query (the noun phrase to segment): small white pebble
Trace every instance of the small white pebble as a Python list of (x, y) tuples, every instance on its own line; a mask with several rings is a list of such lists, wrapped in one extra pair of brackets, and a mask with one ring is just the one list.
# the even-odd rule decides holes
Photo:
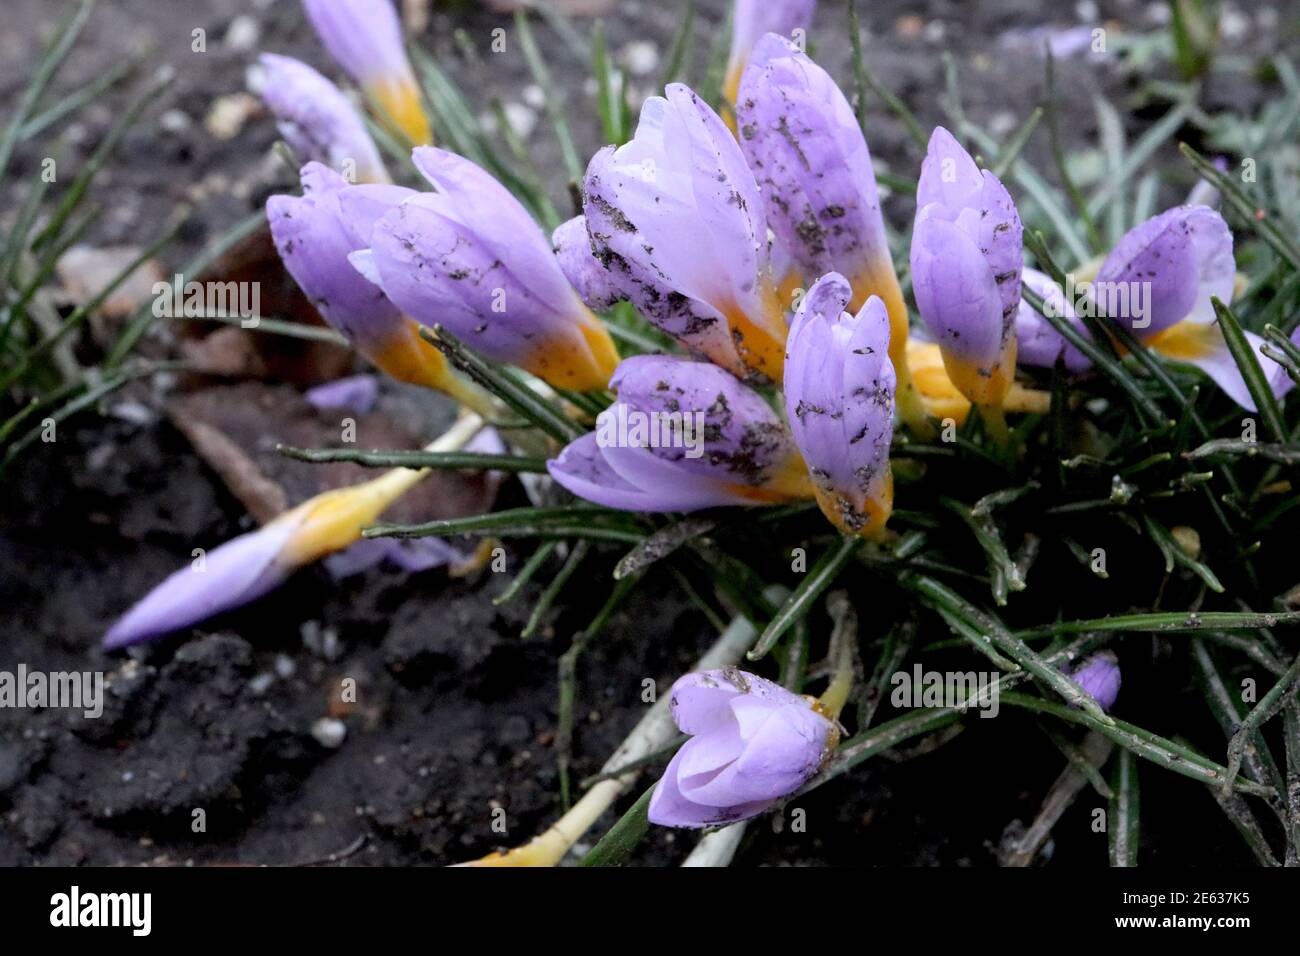
[(347, 735), (347, 727), (342, 721), (335, 718), (323, 717), (314, 722), (311, 729), (312, 736), (323, 746), (330, 749), (335, 749), (342, 745)]
[(252, 17), (247, 15), (239, 15), (231, 22), (224, 38), (224, 45), (232, 50), (241, 51), (253, 50), (259, 43), (261, 32), (260, 24)]
[(634, 76), (646, 76), (655, 71), (659, 64), (660, 56), (658, 49), (652, 41), (641, 40), (628, 43), (622, 50), (622, 58), (628, 69)]

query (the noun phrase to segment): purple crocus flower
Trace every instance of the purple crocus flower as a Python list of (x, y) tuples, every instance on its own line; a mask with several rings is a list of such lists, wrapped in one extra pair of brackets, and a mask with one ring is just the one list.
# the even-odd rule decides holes
[(779, 799), (796, 791), (815, 774), (837, 742), (838, 731), (833, 723), (814, 709), (811, 702), (772, 682), (732, 667), (684, 675), (671, 690), (671, 711), (678, 728), (692, 737), (674, 755), (652, 795), (648, 813), (651, 823), (678, 828), (701, 828), (731, 823), (758, 815)]
[(833, 272), (819, 279), (807, 293), (795, 318), (788, 343), (785, 384), (786, 412), (794, 437), (812, 475), (817, 501), (829, 520), (845, 533), (872, 537), (881, 531), (892, 509), (893, 481), (889, 460), (896, 375), (888, 354), (890, 325), (883, 301), (872, 296), (855, 317), (844, 311), (852, 292), (846, 279)]
[(611, 508), (644, 512), (690, 511), (713, 506), (764, 504), (810, 497), (804, 465), (784, 425), (763, 398), (722, 368), (678, 357), (642, 355), (623, 360), (610, 383), (619, 399), (598, 417), (596, 429), (571, 443), (547, 467), (554, 480), (577, 496)]
[(1023, 262), (1022, 227), (1014, 203), (1004, 186), (992, 173), (981, 169), (945, 128), (938, 127), (932, 135), (916, 192), (918, 208), (910, 251), (914, 293), (921, 316), (940, 348), (950, 377), (959, 390), (978, 407), (999, 408), (1014, 379), (1016, 355), (1015, 325), (1020, 297), (1020, 279)]
[(165, 579), (130, 609), (109, 630), (102, 641), (105, 649), (118, 649), (195, 625), (220, 613), (245, 605), (274, 589), (296, 569), (359, 541), (362, 528), (372, 522), (395, 500), (419, 480), (421, 473), (410, 469), (396, 469), (380, 477), (352, 487), (325, 492), (280, 515), (262, 527), (223, 544)]
[(816, 11), (816, 0), (736, 0), (732, 22), (731, 45), (724, 86), (725, 97), (734, 105), (738, 100), (738, 90), (753, 49), (765, 34), (771, 33), (798, 40), (801, 48)]
[(347, 98), (333, 83), (310, 66), (293, 58), (272, 54), (262, 54), (253, 84), (269, 110), (275, 116), (280, 134), (302, 161), (318, 161), (343, 174), (351, 181), (385, 183), (390, 180), (376, 146), (360, 115)]
[(326, 411), (341, 410), (348, 410), (363, 414), (367, 413), (373, 408), (379, 397), (379, 381), (373, 374), (358, 374), (328, 381), (308, 389), (304, 394), (304, 398), (315, 408)]
[[(1067, 341), (1033, 306), (1022, 300), (1018, 307), (1015, 330), (1017, 341), (1017, 361), (1025, 365), (1048, 368), (1054, 367), (1059, 357), (1063, 356), (1066, 370), (1075, 373), (1087, 370), (1092, 364), (1090, 359)], [(1029, 288), (1044, 300), (1046, 307), (1065, 319), (1086, 338), (1092, 338), (1085, 325), (1079, 320), (1072, 303), (1067, 300), (1061, 287), (1048, 276), (1026, 266), (1021, 275), (1022, 285)]]
[[(1124, 323), (1147, 347), (1170, 360), (1196, 366), (1206, 373), (1227, 395), (1244, 408), (1255, 412), (1254, 402), (1218, 326), (1210, 298), (1230, 301), (1236, 276), (1232, 234), (1219, 212), (1204, 206), (1179, 206), (1164, 212), (1130, 230), (1103, 262), (1094, 281), (1083, 288), (1079, 308), (1096, 308), (1111, 321)], [(1016, 324), (1023, 364), (1050, 367), (1066, 343), (1035, 311), (1022, 309)], [(1247, 330), (1246, 337), (1254, 348), (1275, 395), (1282, 398), (1295, 386), (1283, 367), (1262, 352), (1266, 340)], [(1075, 328), (1088, 335), (1059, 287), (1045, 276), (1025, 269), (1025, 282), (1065, 311)], [(1078, 372), (1088, 367), (1087, 358), (1067, 348), (1067, 368)]]
[(1114, 706), (1121, 686), (1121, 674), (1115, 654), (1109, 651), (1101, 651), (1091, 656), (1072, 669), (1069, 675), (1073, 681), (1085, 690), (1107, 712)]
[(720, 118), (698, 95), (682, 84), (670, 84), (664, 98), (652, 97), (645, 102), (634, 138), (620, 147), (605, 147), (593, 157), (586, 172), (584, 209), (594, 254), (609, 272), (611, 284), (653, 323), (692, 350), (743, 378), (755, 371), (779, 382), (785, 335), (784, 310), (775, 292), (769, 265), (767, 228), (758, 187), (737, 143)]
[(587, 306), (595, 310), (604, 310), (609, 308), (623, 297), (611, 283), (609, 273), (593, 254), (585, 216), (579, 215), (560, 225), (552, 232), (552, 244), (561, 270)]
[(341, 206), (342, 193), (354, 191), (378, 212), (416, 193), (402, 187), (376, 184), (351, 187), (343, 177), (317, 162), (306, 164), (301, 173), (303, 196), (275, 195), (267, 200), (267, 213), (274, 243), (288, 271), (323, 317), (335, 329), (345, 335), (360, 353), (396, 379), (455, 392), (455, 379), (441, 353), (419, 337), (416, 327), (381, 291), (354, 270), (348, 257), (365, 243), (366, 222), (360, 214), (345, 215)]
[(605, 387), (619, 358), (604, 325), (592, 314), (566, 279), (546, 237), (518, 200), (486, 171), (456, 154), (428, 146), (414, 150), (414, 163), (438, 191), (414, 194), (379, 218), (370, 233), (370, 248), (354, 254), (351, 262), (409, 316), (428, 326), (442, 325), (469, 346), (498, 361), (518, 365), (556, 386), (586, 391)]
[(390, 0), (304, 0), (305, 11), (323, 44), (335, 60), (386, 112), (390, 125), (406, 135), (413, 145), (425, 145), (433, 142), (429, 122), (422, 105), (417, 84), (405, 50), (400, 20)]

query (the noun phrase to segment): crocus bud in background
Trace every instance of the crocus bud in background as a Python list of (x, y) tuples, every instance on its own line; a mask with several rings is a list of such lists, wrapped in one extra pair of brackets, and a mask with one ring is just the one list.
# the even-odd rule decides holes
[(332, 82), (308, 65), (292, 58), (271, 54), (262, 54), (255, 69), (250, 72), (250, 85), (275, 117), (280, 134), (303, 162), (319, 161), (354, 182), (389, 182), (389, 177), (363, 119), (348, 99)]
[(673, 356), (635, 356), (622, 362), (611, 381), (619, 399), (598, 417), (596, 430), (572, 442), (547, 467), (552, 477), (574, 495), (607, 507), (642, 512), (690, 511), (713, 506), (766, 504), (808, 498), (811, 494), (803, 464), (785, 426), (763, 398), (726, 371), (710, 364)]
[(765, 34), (773, 33), (798, 42), (802, 49), (816, 9), (816, 0), (735, 0), (732, 24), (731, 45), (724, 85), (725, 98), (733, 104), (737, 103), (739, 87), (753, 48)]
[(634, 138), (621, 147), (606, 147), (592, 158), (585, 177), (584, 210), (595, 256), (608, 270), (612, 284), (654, 324), (696, 352), (743, 378), (753, 370), (779, 383), (786, 330), (783, 307), (777, 296), (770, 271), (767, 226), (757, 185), (737, 143), (716, 113), (686, 85), (670, 84), (665, 98), (651, 97), (644, 104)]
[(368, 228), (360, 215), (345, 216), (339, 197), (350, 189), (357, 190), (377, 213), (416, 193), (412, 190), (390, 185), (349, 186), (343, 177), (318, 163), (308, 163), (301, 172), (303, 196), (276, 195), (267, 200), (267, 215), (275, 245), (287, 269), (328, 324), (345, 336), (361, 354), (395, 379), (441, 390), (476, 408), (484, 407), (476, 388), (456, 375), (440, 352), (418, 335), (418, 326), (352, 267), (348, 256), (360, 247)]
[(968, 399), (982, 409), (999, 409), (1014, 379), (1016, 355), (1015, 324), (1018, 310), (1023, 252), (1021, 222), (1009, 193), (992, 173), (981, 169), (945, 128), (938, 127), (932, 135), (918, 185), (916, 217), (911, 249), (913, 291), (922, 318), (941, 350), (951, 380)]
[[(1091, 360), (1070, 343), (1030, 304), (1022, 300), (1019, 304), (1015, 328), (1017, 343), (1017, 362), (1022, 365), (1047, 368), (1053, 368), (1059, 358), (1063, 358), (1066, 370), (1073, 373), (1082, 372), (1092, 366)], [(1044, 300), (1045, 307), (1064, 319), (1085, 338), (1091, 338), (1089, 331), (1077, 315), (1073, 303), (1069, 302), (1060, 286), (1048, 276), (1026, 266), (1022, 271), (1022, 285), (1029, 288)]]
[(893, 428), (895, 375), (888, 353), (890, 325), (883, 301), (873, 296), (854, 317), (844, 311), (851, 295), (848, 283), (842, 276), (832, 273), (818, 280), (804, 298), (791, 329), (786, 363), (785, 402), (791, 429), (812, 476), (818, 503), (828, 519), (846, 534), (873, 536), (881, 532), (893, 506), (893, 482), (889, 457)]
[(1096, 700), (1103, 710), (1108, 712), (1115, 704), (1121, 686), (1121, 673), (1115, 654), (1109, 651), (1101, 651), (1084, 660), (1070, 672), (1070, 678)]
[(547, 238), (518, 200), (489, 174), (465, 158), (440, 149), (426, 147), (414, 150), (414, 163), (438, 191), (413, 195), (377, 221), (370, 235), (371, 247), (352, 256), (354, 266), (384, 290), (388, 297), (414, 319), (430, 327), (440, 325), (474, 349), (495, 360), (520, 366), (555, 386), (585, 391), (605, 388), (618, 361), (618, 353), (603, 324), (586, 307), (561, 270)]
[(740, 144), (759, 184), (769, 225), (798, 267), (798, 273), (779, 282), (782, 292), (797, 286), (805, 288), (822, 275), (833, 271), (848, 277), (852, 291), (848, 309), (856, 312), (871, 295), (879, 296), (887, 308), (891, 324), (890, 355), (899, 383), (898, 405), (905, 419), (914, 426), (923, 416), (908, 375), (907, 350), (909, 327), (908, 311), (891, 258), (869, 149), (853, 110), (832, 77), (784, 38), (770, 33), (759, 40), (741, 83), (736, 109)]
[(396, 469), (360, 485), (325, 492), (284, 513), (257, 530), (238, 537), (205, 554), (164, 580), (124, 614), (104, 636), (103, 647), (115, 650), (195, 625), (220, 613), (242, 606), (273, 590), (296, 569), (359, 541), (363, 527), (372, 523), (395, 500), (421, 478), (422, 472), (406, 469)]
[(415, 77), (406, 53), (400, 20), (391, 0), (303, 0), (306, 13), (321, 41), (334, 59), (381, 108), (381, 119), (404, 135), (416, 146), (432, 143), (430, 124), (424, 111)]
[(836, 725), (813, 709), (812, 702), (760, 677), (731, 667), (688, 674), (676, 681), (671, 690), (671, 711), (678, 728), (692, 737), (675, 754), (656, 787), (648, 809), (649, 820), (661, 826), (699, 828), (727, 824), (758, 815), (779, 799), (796, 791), (813, 776), (839, 740)]
[(597, 310), (606, 310), (621, 299), (622, 295), (611, 283), (609, 273), (593, 254), (585, 216), (579, 215), (560, 225), (552, 232), (552, 243), (558, 263), (565, 276), (588, 307)]

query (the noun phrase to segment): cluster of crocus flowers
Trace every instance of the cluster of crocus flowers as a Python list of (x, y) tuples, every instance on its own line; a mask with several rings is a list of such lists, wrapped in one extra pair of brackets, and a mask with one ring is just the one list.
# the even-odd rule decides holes
[(252, 84), (276, 120), (279, 133), (301, 161), (318, 161), (356, 182), (389, 182), (389, 175), (362, 117), (344, 93), (314, 68), (296, 59), (274, 54), (262, 54)]
[[(388, 184), (351, 185), (339, 174), (314, 161), (301, 170), (302, 196), (276, 195), (267, 200), (267, 214), (274, 242), (286, 268), (324, 319), (370, 361), (397, 380), (439, 389), (482, 411), (491, 408), (481, 391), (453, 371), (441, 353), (419, 335), (418, 325), (405, 315), (378, 289), (353, 268), (349, 257), (366, 245), (373, 220), (415, 192)], [(349, 208), (345, 215), (342, 199), (349, 196)]]
[(1016, 364), (1016, 330), (1023, 259), (1022, 227), (1014, 203), (1004, 186), (990, 171), (982, 170), (946, 129), (939, 127), (932, 133), (917, 189), (917, 206), (910, 256), (914, 295), (923, 321), (938, 345), (949, 377), (955, 387), (993, 423), (1000, 421), (1002, 405), (1013, 383)]
[[(1050, 278), (1026, 269), (1023, 280), (1086, 338), (1091, 336), (1075, 308), (1089, 308), (1104, 314), (1107, 322), (1121, 324), (1143, 344), (1165, 358), (1202, 369), (1236, 404), (1255, 412), (1254, 401), (1218, 325), (1212, 299), (1230, 303), (1237, 278), (1232, 235), (1220, 213), (1206, 206), (1187, 205), (1172, 208), (1132, 228), (1106, 257), (1075, 303)], [(1069, 371), (1082, 372), (1091, 364), (1035, 311), (1022, 304), (1016, 327), (1023, 364), (1050, 367), (1062, 356)], [(1271, 360), (1263, 350), (1265, 341), (1253, 332), (1245, 331), (1275, 396), (1282, 397), (1295, 385), (1281, 365)]]
[(805, 296), (790, 333), (786, 365), (785, 404), (790, 426), (812, 476), (817, 501), (827, 518), (844, 533), (874, 538), (882, 531), (893, 506), (893, 482), (889, 459), (893, 427), (895, 372), (889, 356), (890, 323), (883, 300), (872, 296), (854, 316), (845, 311), (852, 295), (848, 281), (833, 272), (819, 279)]
[(669, 763), (651, 798), (647, 816), (655, 824), (682, 828), (701, 828), (729, 824), (756, 816), (805, 784), (818, 770), (838, 742), (838, 727), (818, 710), (814, 702), (761, 677), (733, 668), (690, 673), (677, 680), (671, 690), (671, 713), (679, 729), (690, 736)]
[(636, 356), (621, 362), (610, 384), (617, 392), (617, 401), (597, 417), (596, 429), (571, 443), (547, 467), (553, 479), (577, 496), (612, 508), (644, 512), (691, 511), (714, 506), (770, 504), (809, 497), (807, 472), (787, 429), (763, 398), (729, 373), (713, 365), (670, 356)]
[(369, 223), (360, 204), (367, 198), (350, 192), (343, 197), (344, 210), (369, 227), (363, 248), (352, 254), (351, 263), (408, 316), (431, 328), (440, 326), (488, 358), (521, 367), (554, 386), (581, 391), (605, 388), (618, 362), (618, 353), (603, 323), (589, 310), (565, 276), (546, 236), (519, 201), (486, 171), (454, 153), (429, 146), (415, 149), (413, 161), (437, 192), (412, 192)]
[(304, 8), (321, 41), (334, 59), (379, 107), (381, 117), (389, 128), (398, 131), (414, 145), (426, 145), (432, 142), (431, 127), (421, 101), (419, 89), (405, 49), (400, 20), (391, 0), (304, 0)]

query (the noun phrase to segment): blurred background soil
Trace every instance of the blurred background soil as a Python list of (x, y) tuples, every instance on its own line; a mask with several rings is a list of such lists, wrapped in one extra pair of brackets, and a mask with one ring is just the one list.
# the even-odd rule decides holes
[[(347, 864), (448, 863), (528, 839), (557, 815), (556, 659), (603, 599), (602, 583), (578, 580), (538, 637), (518, 637), (537, 588), (501, 609), (490, 603), (509, 575), (454, 581), (439, 569), (411, 576), (377, 568), (339, 583), (313, 568), (255, 606), (130, 654), (100, 652), (97, 641), (113, 619), (200, 546), (210, 548), (252, 526), (246, 507), (198, 456), (167, 414), (174, 377), (159, 376), (120, 393), (101, 416), (83, 416), (62, 428), (57, 443), (37, 446), (5, 481), (0, 513), (0, 669), (103, 670), (111, 674), (105, 715), (95, 722), (65, 713), (0, 709), (0, 864), (300, 864), (347, 851)], [(145, 48), (144, 73), (167, 64), (175, 75), (95, 182), (92, 198), (105, 212), (84, 240), (90, 249), (145, 246), (184, 204), (197, 212), (156, 265), (168, 277), (200, 246), (259, 207), (270, 193), (294, 188), (292, 174), (272, 151), (275, 128), (245, 91), (245, 70), (259, 51), (286, 52), (338, 76), (292, 0), (103, 0), (69, 63), (64, 82), (83, 84)], [(969, 720), (963, 738), (1002, 733), (997, 747), (966, 741), (908, 761), (877, 760), (802, 800), (809, 832), (775, 832), (767, 820), (753, 826), (737, 862), (751, 864), (992, 865), (1004, 833), (1033, 818), (1062, 761), (1024, 714), (997, 721)], [(1121, 31), (1151, 31), (1162, 21), (1163, 3), (909, 2), (861, 2), (868, 62), (927, 126), (942, 121), (943, 50), (958, 59), (966, 112), (1004, 140), (1043, 96), (1043, 63), (1034, 52), (1005, 45), (1007, 30), (1100, 23)], [(643, 712), (642, 680), (653, 677), (662, 692), (710, 642), (710, 625), (662, 579), (635, 591), (580, 664), (574, 779), (595, 772)], [(435, 4), (419, 40), (486, 114), (494, 97), (507, 104), (560, 209), (570, 204), (559, 153), (518, 46), (488, 53), (493, 28), (513, 29), (508, 13), (473, 3)], [(1249, 862), (1204, 788), (1164, 773), (1144, 778), (1143, 805), (1172, 808), (1144, 825), (1145, 862)], [(612, 52), (631, 72), (633, 109), (655, 88), (684, 4), (584, 0), (581, 9), (603, 10)], [(1096, 147), (1095, 90), (1121, 105), (1135, 135), (1165, 107), (1127, 103), (1128, 86), (1109, 61), (1075, 56), (1060, 63), (1063, 129), (1070, 148)], [(37, 50), (66, 5), (50, 0), (7, 0), (0, 42), (0, 103), (11, 104), (30, 76)], [(534, 26), (584, 156), (601, 145), (589, 68), (542, 19)], [(390, 385), (374, 432), (417, 447), (449, 419), (446, 406)], [(1064, 816), (1048, 854), (1050, 865), (1103, 866), (1106, 840), (1088, 829), (1094, 797), (1086, 795)], [(85, 161), (137, 86), (127, 80), (87, 107), (69, 129), (64, 169)], [(1297, 5), (1231, 3), (1233, 52), (1268, 52)], [(844, 4), (823, 0), (811, 38), (817, 57), (845, 87), (852, 88)], [(879, 166), (913, 177), (918, 156), (902, 125), (880, 106), (869, 125), (869, 143)], [(246, 451), (265, 461), (308, 412), (291, 393), (265, 392), (264, 434), (249, 435)], [(1248, 113), (1269, 93), (1243, 74), (1215, 75), (1204, 101)], [(0, 189), (0, 222), (18, 204), (49, 146), (29, 141)], [(696, 77), (727, 5), (721, 0), (697, 3)], [(656, 829), (636, 862), (675, 863), (694, 842)], [(277, 478), (294, 502), (310, 491), (307, 465), (281, 465)], [(161, 322), (142, 346), (149, 355), (175, 354), (177, 331)], [(331, 703), (344, 676), (358, 681), (359, 702), (344, 713)], [(1192, 178), (1172, 172), (1164, 206), (1179, 200)], [(323, 717), (343, 721), (345, 739), (312, 732)], [(890, 220), (902, 225), (913, 212), (906, 198), (889, 203)], [(1198, 841), (1179, 836), (1181, 810), (1196, 818)], [(452, 479), (429, 509), (467, 492)], [(457, 27), (481, 55), (468, 59), (452, 34)], [(507, 835), (490, 828), (495, 807), (506, 808)], [(326, 445), (334, 416), (320, 415), (314, 426)], [(192, 832), (193, 810), (206, 811), (207, 832)], [(195, 29), (205, 30), (206, 52), (191, 51)], [(1040, 135), (1028, 154), (1047, 169)], [(511, 550), (510, 569), (518, 568), (526, 550)], [(1157, 161), (1179, 166), (1169, 149)], [(512, 482), (504, 498), (523, 498)]]

